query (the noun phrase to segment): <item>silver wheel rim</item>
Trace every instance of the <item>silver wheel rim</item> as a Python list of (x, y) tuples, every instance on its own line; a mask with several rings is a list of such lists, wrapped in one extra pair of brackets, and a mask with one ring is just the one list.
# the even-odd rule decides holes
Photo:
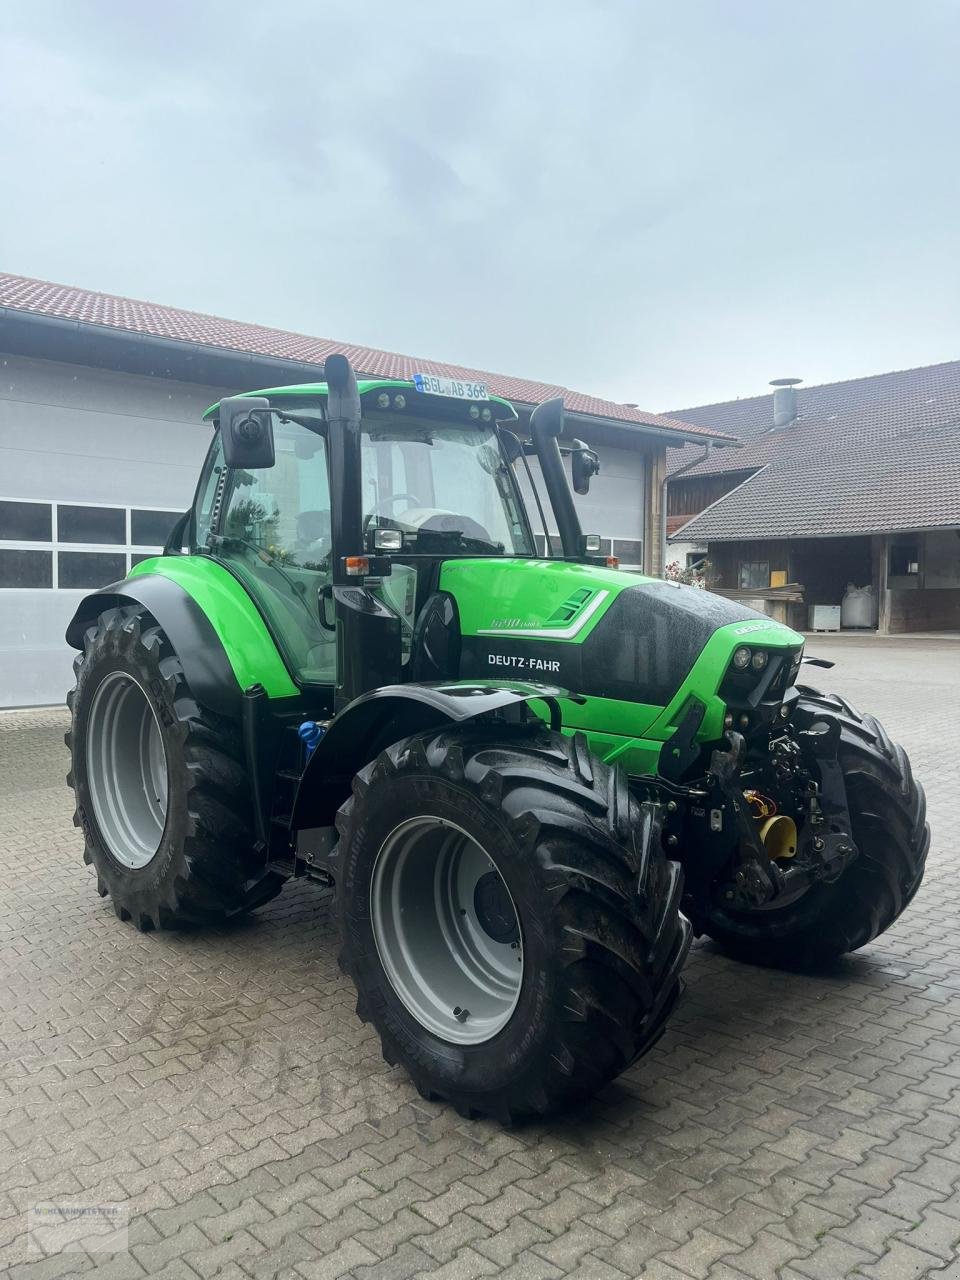
[(515, 904), (492, 859), (462, 828), (439, 818), (426, 816), (406, 820), (391, 833), (378, 852), (371, 880), (370, 899), (372, 930), (380, 959), (394, 992), (419, 1023), (438, 1037), (454, 1044), (479, 1044), (494, 1038), (511, 1019), (519, 999), (523, 974), (522, 936)]
[(140, 684), (126, 672), (116, 671), (105, 677), (96, 690), (91, 704), (86, 735), (86, 761), (91, 802), (100, 832), (112, 856), (125, 867), (138, 870), (146, 866), (158, 852), (166, 821), (168, 801), (168, 772), (162, 734), (153, 708)]

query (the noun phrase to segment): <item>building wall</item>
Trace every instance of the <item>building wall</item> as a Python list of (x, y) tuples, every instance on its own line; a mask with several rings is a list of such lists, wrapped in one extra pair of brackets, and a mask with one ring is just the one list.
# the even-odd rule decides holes
[(867, 535), (855, 537), (710, 543), (708, 556), (719, 587), (737, 590), (741, 584), (741, 571), (745, 565), (767, 566), (769, 574), (783, 573), (787, 583), (798, 583), (804, 586), (805, 604), (840, 604), (847, 585), (866, 586), (872, 582), (871, 541)]
[[(81, 554), (120, 557), (124, 568), (153, 544), (132, 541), (146, 517), (130, 517), (132, 511), (177, 512), (189, 506), (210, 432), (199, 420), (204, 409), (223, 394), (223, 388), (199, 386), (0, 354), (0, 502), (31, 502), (41, 511), (50, 506), (49, 539), (0, 539), (0, 580), (9, 583), (18, 563), (12, 553), (30, 550), (51, 556), (51, 586), (41, 588), (0, 586), (0, 706), (60, 703), (72, 683), (72, 654), (62, 637), (66, 624), (88, 587), (60, 587), (60, 566), (76, 577), (78, 569), (120, 561), (78, 561)], [(90, 509), (101, 508), (101, 523), (121, 526), (123, 542), (102, 543), (95, 528), (90, 538), (78, 542), (76, 524), (99, 519)], [(79, 514), (62, 508), (83, 508)]]
[(754, 470), (747, 470), (710, 475), (681, 477), (668, 483), (668, 529), (672, 530), (702, 511), (741, 484)]
[(922, 565), (923, 585), (924, 589), (960, 588), (960, 529), (947, 529), (929, 532), (923, 535), (922, 546)]
[[(960, 529), (947, 529), (921, 533), (901, 533), (875, 538), (875, 555), (880, 585), (880, 629), (891, 634), (915, 631), (960, 631)], [(906, 575), (892, 573), (894, 548), (909, 550), (908, 559), (916, 557), (917, 573)]]
[[(779, 570), (804, 587), (804, 605), (791, 616), (790, 622), (802, 629), (808, 625), (810, 607), (817, 604), (841, 604), (847, 584), (874, 586), (879, 609), (879, 631), (892, 632), (960, 630), (960, 531), (953, 529), (929, 532), (836, 538), (710, 543), (708, 554), (715, 585), (723, 589), (738, 589), (743, 564), (767, 564), (771, 572)], [(892, 549), (899, 547), (909, 548), (911, 561), (915, 555), (917, 573), (893, 576), (890, 572)]]
[(694, 516), (741, 484), (753, 472), (749, 470), (712, 475), (683, 477), (669, 481), (667, 492), (667, 520), (668, 544), (665, 557), (666, 563), (677, 562), (681, 568), (686, 568), (689, 560), (698, 560), (707, 555), (707, 542), (700, 541), (673, 540), (673, 535)]
[(885, 629), (892, 634), (915, 631), (960, 631), (960, 588), (927, 588), (923, 589), (893, 589), (886, 592)]
[[(645, 521), (647, 456), (643, 451), (619, 448), (607, 445), (592, 445), (600, 458), (600, 473), (593, 477), (588, 495), (575, 495), (575, 501), (583, 532), (599, 534), (604, 540), (603, 553), (618, 555), (624, 568), (641, 569), (644, 565)], [(549, 531), (554, 536), (557, 532), (536, 458), (528, 458), (531, 472), (543, 504)], [(522, 464), (517, 464), (516, 471), (534, 530), (538, 535), (541, 530), (539, 517)], [(554, 548), (559, 553), (559, 539)]]

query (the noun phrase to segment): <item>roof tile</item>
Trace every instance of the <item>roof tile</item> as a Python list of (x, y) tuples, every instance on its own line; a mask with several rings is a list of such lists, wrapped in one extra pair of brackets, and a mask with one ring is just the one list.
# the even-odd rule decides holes
[[(798, 390), (799, 418), (788, 427), (773, 432), (771, 395), (680, 411), (698, 421), (705, 420), (743, 435), (746, 444), (730, 457), (710, 458), (687, 474), (694, 476), (753, 467), (754, 474), (685, 524), (676, 536), (712, 541), (821, 536), (960, 526), (960, 365), (959, 361)], [(688, 447), (683, 453), (696, 458), (696, 448)]]
[(52, 316), (186, 342), (201, 343), (230, 350), (322, 365), (328, 355), (336, 351), (347, 355), (357, 372), (370, 376), (409, 379), (417, 371), (486, 382), (494, 393), (528, 407), (562, 395), (567, 411), (606, 418), (621, 423), (655, 427), (687, 437), (727, 438), (723, 432), (702, 424), (689, 424), (668, 416), (651, 413), (555, 385), (291, 332), (138, 300), (8, 274), (0, 273), (0, 307)]

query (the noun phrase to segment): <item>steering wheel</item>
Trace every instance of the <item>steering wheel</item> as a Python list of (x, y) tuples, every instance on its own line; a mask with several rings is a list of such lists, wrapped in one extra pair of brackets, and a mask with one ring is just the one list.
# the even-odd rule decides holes
[(408, 500), (410, 506), (424, 506), (418, 496), (408, 492), (398, 492), (382, 499), (374, 505), (373, 509), (364, 516), (363, 528), (365, 532), (373, 518), (382, 515), (389, 514), (382, 509), (387, 503), (391, 504), (404, 499)]

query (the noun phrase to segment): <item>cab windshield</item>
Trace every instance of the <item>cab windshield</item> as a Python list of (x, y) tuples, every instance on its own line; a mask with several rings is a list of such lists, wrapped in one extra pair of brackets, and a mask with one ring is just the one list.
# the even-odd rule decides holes
[(493, 426), (444, 426), (429, 421), (405, 420), (401, 422), (364, 422), (362, 441), (362, 484), (364, 529), (390, 529), (402, 532), (404, 553), (415, 555), (448, 554), (489, 554), (532, 555), (536, 553), (511, 474), (501, 454)]

